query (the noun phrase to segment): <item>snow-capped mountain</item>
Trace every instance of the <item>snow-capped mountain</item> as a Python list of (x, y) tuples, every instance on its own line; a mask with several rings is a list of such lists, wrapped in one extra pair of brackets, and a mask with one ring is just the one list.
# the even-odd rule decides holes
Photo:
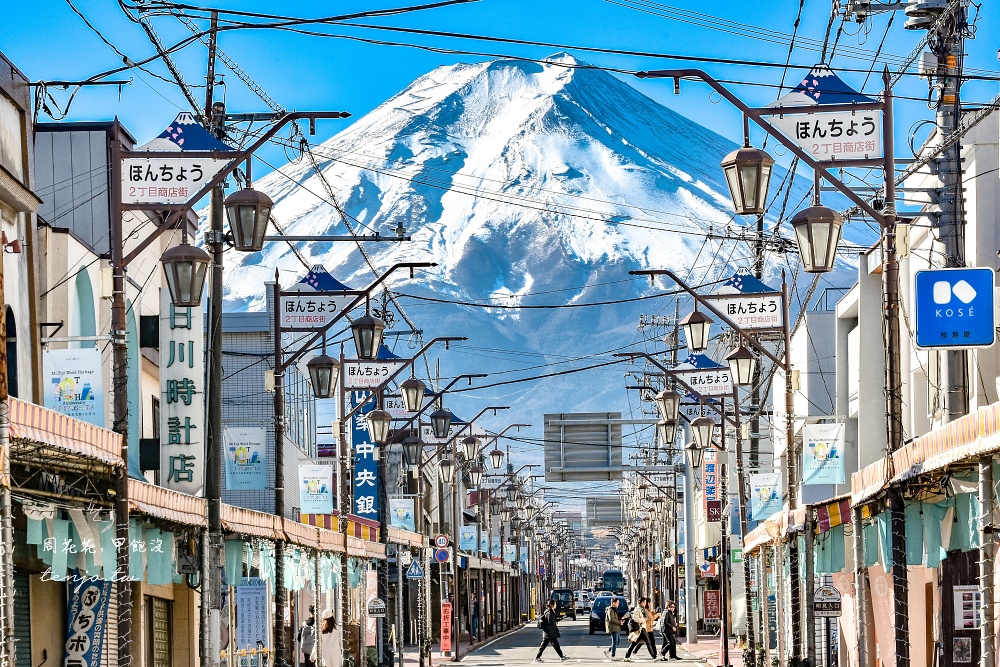
[[(372, 264), (381, 270), (401, 261), (433, 261), (437, 266), (410, 279), (402, 274), (390, 282), (393, 290), (426, 299), (399, 297), (402, 306), (427, 339), (436, 335), (467, 335), (470, 342), (452, 352), (441, 352), (443, 375), (539, 367), (535, 370), (491, 376), (488, 383), (608, 361), (610, 351), (633, 343), (639, 314), (673, 314), (668, 299), (634, 300), (652, 292), (648, 282), (628, 277), (629, 269), (669, 267), (696, 282), (726, 278), (750, 256), (746, 244), (717, 238), (746, 221), (734, 220), (719, 161), (737, 145), (648, 98), (607, 72), (585, 68), (570, 55), (561, 54), (542, 64), (510, 60), (441, 67), (414, 81), (409, 87), (313, 151), (320, 170), (341, 203), (354, 232), (391, 235), (401, 226), (412, 242), (366, 244)], [(279, 266), (283, 284), (290, 285), (306, 272), (305, 264), (321, 264), (342, 283), (361, 287), (373, 281), (372, 271), (354, 243), (297, 242), (298, 258), (285, 243), (271, 243), (259, 254), (226, 256), (228, 307), (255, 310), (263, 307), (263, 285)], [(542, 412), (628, 411), (620, 365), (468, 393), (521, 410), (493, 421), (530, 421), (540, 437)], [(308, 156), (302, 156), (254, 183), (276, 200), (274, 215), (288, 235), (349, 234)], [(807, 183), (793, 187), (790, 206), (805, 198)], [(566, 358), (607, 353), (596, 359), (566, 363)], [(785, 173), (779, 169), (773, 180), (772, 192)], [(485, 403), (480, 400), (465, 409), (473, 413)], [(581, 307), (593, 302), (618, 302), (598, 307)], [(573, 308), (544, 308), (553, 304), (573, 304)], [(427, 299), (475, 304), (461, 306)]]

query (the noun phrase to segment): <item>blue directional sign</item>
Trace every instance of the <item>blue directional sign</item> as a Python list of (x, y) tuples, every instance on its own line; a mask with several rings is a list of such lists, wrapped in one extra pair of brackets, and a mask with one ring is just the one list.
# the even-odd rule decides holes
[(995, 272), (989, 268), (952, 268), (918, 271), (915, 275), (915, 299), (916, 343), (919, 348), (968, 348), (993, 346), (996, 337), (995, 306)]

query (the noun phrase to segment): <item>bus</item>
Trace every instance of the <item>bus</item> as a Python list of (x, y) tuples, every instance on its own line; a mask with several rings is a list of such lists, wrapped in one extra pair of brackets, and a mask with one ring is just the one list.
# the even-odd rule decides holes
[(624, 594), (625, 586), (624, 576), (622, 570), (608, 569), (602, 573), (601, 578), (600, 591), (608, 591), (620, 595)]

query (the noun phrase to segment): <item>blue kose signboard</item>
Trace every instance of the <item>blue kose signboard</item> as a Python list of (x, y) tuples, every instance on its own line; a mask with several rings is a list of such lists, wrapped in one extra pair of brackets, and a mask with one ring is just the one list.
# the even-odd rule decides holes
[(991, 268), (950, 268), (919, 271), (915, 274), (915, 292), (916, 346), (923, 348), (968, 348), (993, 346), (996, 337), (995, 306), (995, 274)]

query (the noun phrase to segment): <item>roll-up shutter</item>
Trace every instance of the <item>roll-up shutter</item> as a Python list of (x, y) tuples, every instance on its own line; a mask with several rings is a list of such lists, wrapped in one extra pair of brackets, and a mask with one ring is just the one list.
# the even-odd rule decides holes
[(18, 572), (15, 567), (14, 578), (14, 628), (15, 650), (15, 667), (31, 667), (31, 625), (29, 587), (29, 577), (28, 573)]

